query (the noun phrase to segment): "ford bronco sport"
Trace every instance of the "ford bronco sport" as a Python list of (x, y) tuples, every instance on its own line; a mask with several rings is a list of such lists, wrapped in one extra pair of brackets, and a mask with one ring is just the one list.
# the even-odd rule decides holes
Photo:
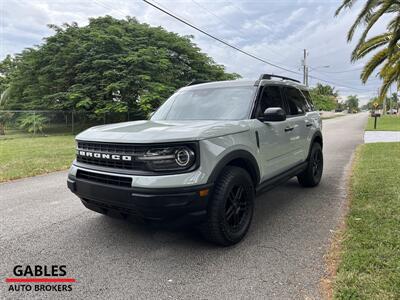
[(149, 120), (120, 123), (93, 127), (79, 134), (76, 138), (77, 143), (76, 158), (69, 171), (68, 186), (80, 199), (87, 208), (103, 214), (137, 218), (154, 223), (195, 223), (208, 240), (225, 246), (237, 243), (246, 235), (252, 220), (255, 195), (296, 176), (301, 186), (312, 187), (319, 184), (323, 168), (321, 122), (319, 113), (315, 111), (307, 88), (293, 79), (263, 73), (258, 81), (228, 81), (194, 84), (181, 88), (160, 107)]

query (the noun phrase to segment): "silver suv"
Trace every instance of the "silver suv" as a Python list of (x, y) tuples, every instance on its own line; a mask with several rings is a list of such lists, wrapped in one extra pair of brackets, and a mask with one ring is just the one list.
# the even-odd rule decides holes
[(103, 214), (143, 220), (147, 222), (171, 225), (195, 223), (207, 239), (215, 243), (227, 246), (239, 242), (249, 229), (253, 215), (255, 195), (296, 176), (301, 186), (310, 187), (318, 185), (322, 176), (323, 164), (321, 124), (319, 113), (315, 111), (307, 88), (290, 78), (263, 73), (258, 81), (231, 81), (191, 84), (178, 90), (154, 113), (150, 120), (129, 122), (93, 127), (77, 135), (77, 156), (70, 169), (68, 177), (68, 186), (82, 201), (87, 208)]

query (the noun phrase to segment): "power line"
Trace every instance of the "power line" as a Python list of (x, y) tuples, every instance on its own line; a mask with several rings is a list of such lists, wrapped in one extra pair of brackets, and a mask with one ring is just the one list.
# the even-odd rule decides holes
[(146, 0), (142, 0), (146, 3), (160, 11), (181, 22), (194, 29), (215, 40), (223, 44), (252, 58), (269, 65), (274, 67), (297, 75), (301, 75), (301, 73), (282, 67), (276, 64), (259, 57), (228, 43), (222, 39), (215, 36), (205, 31), (190, 23), (175, 15), (156, 5)]
[[(239, 52), (259, 61), (279, 69), (298, 75), (302, 75), (301, 73), (297, 72), (268, 61), (265, 59), (256, 56), (229, 43), (219, 38), (212, 35), (190, 23), (190, 22), (183, 19), (150, 2), (146, 0), (143, 0), (144, 2), (179, 21), (194, 29), (223, 44)], [(309, 77), (319, 81), (338, 86), (344, 87), (349, 89), (361, 91), (366, 92), (371, 92), (365, 90), (352, 87), (341, 84), (331, 81), (320, 78), (315, 76), (309, 75)], [(111, 7), (106, 6), (104, 3), (95, 0), (95, 3), (106, 8), (110, 9)], [(123, 14), (121, 10), (115, 9), (114, 10), (119, 12)]]
[(320, 81), (323, 82), (337, 86), (346, 88), (357, 91), (366, 92), (374, 92), (372, 91), (368, 91), (363, 89), (352, 87), (345, 85), (341, 84), (331, 81), (320, 78), (315, 76), (309, 75), (309, 77)]
[(212, 15), (223, 23), (227, 25), (232, 29), (236, 31), (241, 31), (241, 30), (232, 25), (224, 20), (225, 19), (220, 18), (217, 14), (214, 13), (206, 7), (202, 5), (196, 1), (195, 0), (191, 0), (191, 2), (192, 2), (205, 11)]
[(319, 70), (318, 72), (330, 74), (334, 74), (345, 73), (359, 71), (364, 69), (364, 67), (360, 67), (360, 68), (351, 69), (347, 70), (337, 71), (323, 71)]
[[(201, 4), (194, 0), (190, 0), (192, 2), (205, 11), (212, 15), (217, 19), (229, 27), (237, 32), (239, 32), (241, 37), (243, 37), (243, 35), (246, 35), (241, 28), (239, 28), (227, 22), (222, 18), (220, 17), (205, 6)], [(281, 54), (270, 48), (268, 48), (264, 50), (271, 52), (271, 54), (280, 56)], [(286, 68), (292, 68), (296, 69), (296, 67), (292, 66), (284, 66), (281, 61), (280, 61), (275, 64), (279, 64), (278, 63)], [(263, 26), (267, 26), (256, 19), (256, 25), (260, 24)], [(227, 3), (229, 3), (243, 12), (239, 7), (230, 2)]]

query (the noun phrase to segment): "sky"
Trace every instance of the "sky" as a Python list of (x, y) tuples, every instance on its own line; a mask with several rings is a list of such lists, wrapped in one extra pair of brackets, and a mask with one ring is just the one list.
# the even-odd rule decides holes
[[(363, 104), (371, 98), (375, 96), (382, 80), (373, 75), (365, 86), (359, 78), (364, 61), (351, 62), (350, 57), (355, 43), (347, 43), (347, 32), (360, 10), (363, 1), (336, 17), (333, 14), (342, 1), (328, 0), (260, 0), (256, 1), (222, 0), (183, 0), (179, 1), (161, 0), (149, 0), (207, 32), (256, 56), (297, 73), (302, 73), (303, 48), (308, 50), (307, 60), (310, 67), (310, 76), (328, 81), (336, 88), (343, 99), (349, 95), (357, 94)], [(183, 35), (193, 35), (195, 43), (218, 63), (224, 65), (228, 71), (238, 73), (247, 79), (257, 79), (261, 73), (273, 73), (302, 80), (302, 75), (290, 73), (260, 62), (226, 46), (185, 25), (139, 0), (0, 0), (0, 60), (8, 54), (18, 54), (25, 48), (41, 44), (44, 37), (52, 35), (53, 31), (45, 25), (50, 24), (62, 25), (64, 23), (76, 22), (81, 26), (87, 25), (89, 18), (108, 15), (121, 19), (128, 15), (153, 26), (160, 26)], [(382, 20), (372, 30), (371, 34), (386, 32), (386, 20)], [(319, 81), (310, 77), (310, 86), (314, 85)]]

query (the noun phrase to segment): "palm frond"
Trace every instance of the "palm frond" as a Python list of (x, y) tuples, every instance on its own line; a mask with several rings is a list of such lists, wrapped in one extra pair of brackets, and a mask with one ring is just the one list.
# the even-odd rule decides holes
[(369, 19), (372, 13), (373, 8), (374, 8), (379, 4), (379, 0), (368, 0), (361, 11), (357, 17), (357, 18), (351, 27), (348, 33), (347, 37), (348, 41), (351, 41), (358, 26), (363, 22), (364, 22)]
[(365, 66), (360, 76), (361, 79), (363, 83), (366, 83), (368, 79), (374, 70), (380, 65), (387, 59), (387, 52), (388, 52), (387, 48), (385, 48), (380, 51), (373, 56), (368, 62)]
[(366, 27), (363, 32), (356, 47), (360, 45), (363, 41), (364, 42), (370, 30), (382, 16), (386, 13), (387, 13), (388, 9), (393, 5), (392, 1), (386, 1), (376, 12), (372, 13), (367, 22)]
[(9, 98), (10, 92), (10, 87), (6, 88), (0, 95), (0, 108), (5, 106)]
[(340, 13), (342, 9), (349, 8), (351, 8), (357, 0), (344, 0), (343, 2), (335, 12), (335, 16), (336, 16)]
[(380, 90), (380, 93), (379, 98), (383, 100), (386, 96), (389, 88), (393, 83), (397, 82), (397, 87), (399, 87), (400, 85), (400, 79), (399, 81), (400, 75), (400, 63), (398, 62), (395, 66), (387, 70), (387, 72), (383, 78), (384, 79), (383, 84)]
[(352, 61), (355, 61), (362, 58), (369, 53), (377, 48), (389, 43), (390, 33), (385, 33), (380, 35), (379, 35), (372, 38), (366, 41), (360, 45), (358, 49), (357, 48), (353, 50), (352, 55)]
[(397, 17), (395, 22), (393, 26), (393, 33), (391, 37), (390, 41), (388, 45), (389, 51), (389, 56), (390, 56), (395, 52), (396, 48), (399, 49), (400, 45), (399, 47), (398, 43), (400, 39), (400, 12), (398, 17)]

